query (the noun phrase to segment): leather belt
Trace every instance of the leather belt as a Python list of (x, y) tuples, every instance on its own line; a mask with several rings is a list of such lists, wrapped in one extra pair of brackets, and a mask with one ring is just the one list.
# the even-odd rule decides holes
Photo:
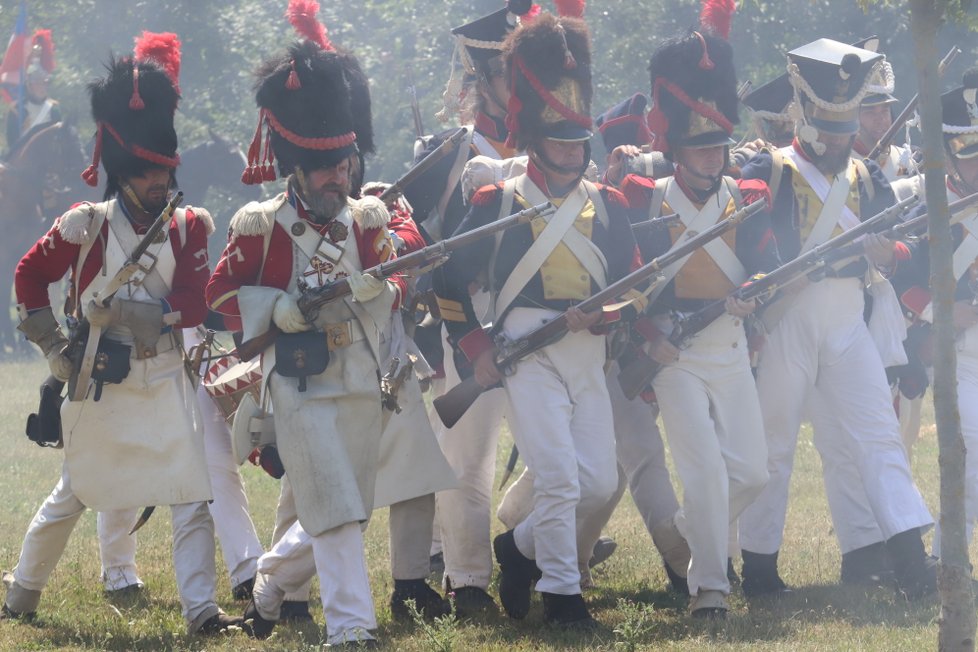
[(334, 323), (326, 323), (322, 329), (327, 341), (327, 346), (330, 352), (349, 346), (354, 343), (365, 339), (364, 331), (357, 320), (349, 320), (344, 322)]

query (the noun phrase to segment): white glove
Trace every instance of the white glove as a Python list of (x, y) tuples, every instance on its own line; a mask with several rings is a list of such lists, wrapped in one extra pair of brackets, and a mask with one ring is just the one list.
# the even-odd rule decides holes
[(378, 296), (385, 289), (386, 281), (367, 274), (352, 274), (348, 279), (352, 295), (355, 301), (359, 303), (365, 303)]
[(311, 326), (306, 320), (298, 306), (297, 302), (297, 298), (289, 294), (282, 294), (276, 300), (273, 309), (272, 321), (282, 332), (289, 333), (295, 333), (310, 330)]
[(67, 382), (72, 374), (73, 368), (72, 361), (59, 351), (52, 350), (46, 356), (52, 375), (60, 381)]
[(894, 260), (894, 242), (882, 235), (870, 233), (864, 236), (863, 242), (864, 252), (869, 261), (875, 265), (887, 267), (892, 265)]
[(112, 299), (106, 307), (93, 299), (88, 302), (85, 314), (90, 324), (103, 330), (120, 321), (121, 317), (121, 301)]

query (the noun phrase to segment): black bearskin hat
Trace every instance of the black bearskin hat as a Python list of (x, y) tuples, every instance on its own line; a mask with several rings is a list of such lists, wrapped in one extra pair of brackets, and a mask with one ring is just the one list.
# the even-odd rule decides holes
[(88, 85), (93, 118), (98, 128), (92, 165), (81, 176), (92, 186), (98, 185), (97, 170), (100, 159), (108, 176), (107, 194), (111, 194), (117, 178), (139, 175), (151, 167), (176, 168), (179, 164), (177, 135), (174, 126), (174, 116), (180, 96), (177, 81), (179, 70), (179, 41), (174, 34), (156, 34), (145, 32), (137, 42), (135, 57), (112, 58), (107, 65), (108, 75)]
[(580, 18), (543, 13), (528, 23), (521, 24), (507, 39), (504, 53), (511, 94), (506, 121), (511, 136), (506, 145), (522, 149), (542, 138), (571, 142), (587, 141), (591, 136), (590, 106), (592, 97), (590, 35), (585, 22)]
[(658, 48), (651, 57), (649, 66), (653, 106), (648, 116), (648, 127), (654, 135), (653, 147), (669, 156), (677, 147), (708, 147), (730, 144), (733, 126), (739, 122), (736, 72), (734, 68), (732, 48), (727, 41), (704, 31), (694, 31), (684, 36), (671, 39)]
[(965, 73), (962, 86), (942, 95), (943, 129), (945, 144), (950, 154), (957, 158), (966, 159), (978, 156), (978, 68), (972, 68)]
[[(246, 183), (258, 183), (275, 179), (272, 163), (277, 157), (279, 173), (284, 177), (291, 174), (297, 166), (305, 171), (335, 166), (353, 154), (366, 155), (374, 152), (369, 83), (355, 56), (339, 50), (327, 39), (325, 29), (315, 17), (319, 4), (312, 0), (290, 0), (288, 18), (305, 39), (290, 46), (287, 52), (264, 63), (257, 72), (256, 102), (261, 110), (258, 128), (248, 153), (249, 166), (241, 179)], [(263, 156), (262, 127), (267, 129)]]

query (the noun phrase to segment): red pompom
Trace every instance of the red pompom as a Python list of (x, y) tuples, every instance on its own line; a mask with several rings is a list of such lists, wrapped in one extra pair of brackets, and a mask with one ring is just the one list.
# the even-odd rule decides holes
[(252, 166), (247, 166), (243, 171), (241, 178), (242, 183), (246, 185), (253, 185), (253, 170)]
[(727, 41), (731, 29), (732, 17), (736, 9), (735, 0), (703, 0), (700, 16), (700, 25), (703, 30)]
[(39, 62), (43, 70), (50, 73), (55, 69), (54, 47), (50, 29), (37, 29), (32, 38), (32, 46), (38, 46), (40, 50), (40, 55)]
[(335, 49), (328, 38), (325, 27), (316, 17), (320, 7), (316, 0), (290, 0), (286, 14), (290, 23), (300, 36), (317, 44), (325, 51), (334, 51)]
[(267, 182), (276, 180), (276, 174), (274, 168), (270, 163), (262, 167), (262, 181)]
[(177, 35), (169, 32), (159, 33), (144, 31), (136, 41), (134, 52), (135, 60), (139, 62), (152, 61), (161, 67), (174, 86), (179, 88), (179, 77), (181, 62), (181, 43)]
[(560, 16), (566, 16), (579, 18), (583, 18), (585, 5), (585, 0), (555, 0), (555, 4), (557, 12)]

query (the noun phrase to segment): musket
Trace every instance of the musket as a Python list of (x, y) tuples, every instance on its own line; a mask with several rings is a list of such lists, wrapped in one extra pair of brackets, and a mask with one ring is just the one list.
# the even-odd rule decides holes
[(416, 138), (420, 139), (424, 137), (425, 133), (418, 99), (414, 79), (413, 69), (408, 67), (408, 89), (411, 101), (411, 105), (415, 130)]
[(457, 130), (437, 147), (381, 193), (378, 198), (390, 207), (403, 192), (409, 186), (447, 155), (456, 149), (466, 136), (467, 131), (464, 127)]
[[(865, 234), (882, 232), (891, 236), (896, 220), (920, 200), (914, 195), (888, 208), (857, 226), (814, 248), (769, 273), (761, 275), (734, 291), (730, 296), (743, 301), (772, 297), (778, 289), (787, 285), (799, 278), (840, 260), (863, 254), (862, 243), (853, 241)], [(622, 366), (618, 376), (619, 383), (627, 399), (633, 399), (649, 385), (663, 366), (654, 360), (638, 346), (632, 346), (620, 360), (629, 360)], [(700, 332), (725, 313), (726, 297), (710, 303), (688, 315), (673, 314), (674, 329), (669, 337), (669, 342), (678, 348), (683, 348), (693, 336)], [(904, 223), (916, 222), (919, 218)]]
[[(176, 209), (183, 200), (183, 191), (178, 191), (159, 214), (123, 265), (104, 288), (94, 294), (93, 300), (101, 306), (107, 306), (119, 289), (131, 280), (137, 272), (149, 273), (156, 261), (156, 257), (148, 252), (149, 247), (166, 241), (158, 238), (169, 224)], [(81, 401), (85, 398), (95, 361), (98, 344), (101, 336), (101, 328), (92, 326), (84, 316), (72, 330), (65, 354), (74, 361), (77, 372), (73, 374), (69, 382), (69, 398), (73, 401)], [(83, 351), (79, 360), (78, 354), (82, 342), (85, 342)]]
[[(442, 264), (453, 251), (517, 225), (529, 223), (534, 218), (549, 215), (556, 210), (552, 204), (546, 202), (525, 209), (514, 214), (367, 269), (363, 273), (382, 279), (415, 269), (431, 267)], [(315, 321), (321, 308), (327, 304), (347, 296), (351, 293), (349, 282), (345, 277), (322, 286), (303, 290), (298, 300), (298, 306), (310, 324)], [(273, 322), (266, 332), (239, 345), (236, 349), (237, 355), (244, 361), (251, 360), (273, 343), (279, 332)]]
[[(654, 278), (653, 284), (663, 280), (663, 270), (740, 224), (767, 206), (765, 199), (746, 206), (701, 232), (696, 233), (684, 232), (685, 241), (573, 307), (585, 313), (601, 309), (604, 305), (621, 297), (625, 292), (646, 281)], [(495, 365), (505, 373), (509, 373), (522, 358), (562, 338), (568, 332), (567, 311), (517, 340), (499, 343), (494, 356)], [(478, 383), (472, 375), (432, 402), (444, 425), (449, 428), (453, 427), (480, 395), (489, 388)]]
[[(910, 118), (917, 106), (919, 99), (919, 93), (917, 93), (911, 99), (901, 112), (897, 116), (893, 121), (891, 125), (866, 157), (867, 159), (876, 160), (884, 150), (888, 150), (891, 143), (897, 132)], [(940, 62), (938, 67), (939, 75), (943, 75), (949, 65), (960, 52), (960, 49), (954, 45)]]
[(682, 224), (680, 216), (675, 213), (674, 213), (630, 224), (633, 232), (638, 232), (646, 229), (651, 230), (667, 229)]

